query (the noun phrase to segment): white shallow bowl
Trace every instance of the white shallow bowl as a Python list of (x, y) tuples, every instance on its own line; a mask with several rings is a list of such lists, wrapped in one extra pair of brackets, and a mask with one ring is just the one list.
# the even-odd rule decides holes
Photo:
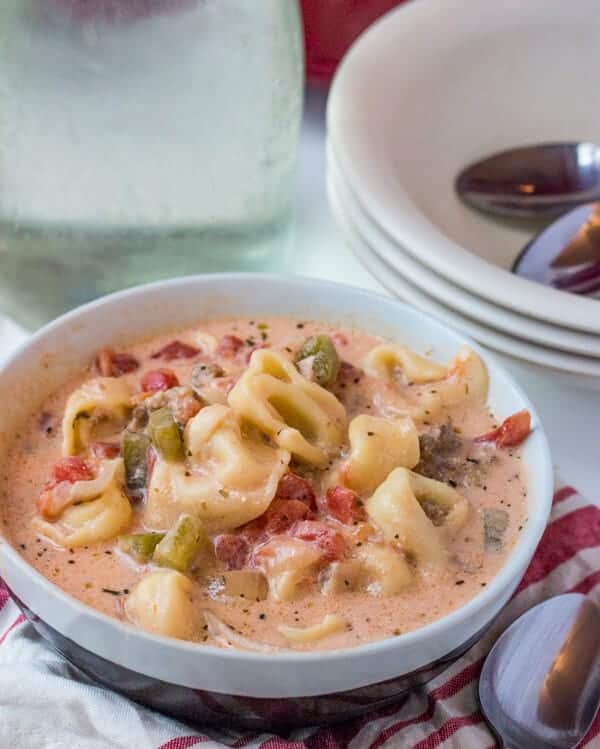
[[(343, 203), (347, 214), (372, 248), (394, 271), (428, 294), (459, 313), (510, 336), (515, 336), (558, 351), (577, 354), (584, 357), (600, 359), (600, 336), (547, 323), (495, 304), (480, 296), (472, 294), (462, 287), (454, 284), (422, 263), (395, 242), (392, 237), (384, 232), (365, 211), (353, 191), (336, 159), (333, 147), (328, 143), (328, 167), (339, 198)], [(600, 374), (600, 361), (596, 371)]]
[(161, 680), (163, 693), (177, 685), (224, 695), (282, 699), (331, 694), (388, 681), (448, 656), (492, 621), (512, 594), (533, 555), (549, 516), (553, 487), (552, 467), (546, 437), (531, 403), (500, 365), (471, 341), (424, 314), (394, 300), (346, 286), (305, 278), (252, 274), (228, 274), (174, 280), (132, 289), (95, 301), (51, 323), (32, 336), (0, 369), (0, 393), (4, 407), (0, 413), (0, 464), (6, 454), (11, 434), (48, 394), (88, 363), (98, 347), (120, 345), (152, 334), (222, 316), (277, 314), (354, 326), (401, 341), (420, 352), (431, 349), (433, 358), (449, 362), (459, 346), (468, 343), (486, 359), (490, 377), (489, 403), (499, 420), (525, 407), (532, 412), (534, 430), (522, 449), (528, 489), (528, 521), (505, 565), (489, 585), (460, 609), (411, 633), (349, 649), (328, 652), (263, 654), (220, 649), (153, 636), (98, 612), (72, 598), (28, 565), (12, 546), (0, 537), (0, 573), (13, 593), (36, 618), (80, 652), (100, 657), (108, 667)]
[(355, 216), (346, 206), (338, 188), (334, 175), (330, 174), (328, 178), (328, 193), (331, 209), (335, 220), (350, 248), (366, 269), (392, 294), (458, 330), (474, 338), (489, 348), (538, 368), (555, 373), (566, 384), (596, 390), (600, 388), (600, 363), (593, 359), (562, 353), (504, 333), (484, 325), (477, 320), (461, 314), (430, 295), (405, 277), (381, 257), (361, 232), (354, 220)]
[(600, 100), (590, 92), (590, 71), (600, 70), (600, 33), (596, 0), (579, 0), (575, 4), (558, 0), (507, 0), (483, 3), (479, 0), (457, 0), (446, 4), (433, 0), (418, 0), (389, 13), (362, 36), (347, 55), (335, 78), (328, 104), (329, 133), (350, 184), (368, 213), (402, 248), (453, 283), (498, 304), (544, 321), (600, 334), (600, 302), (536, 284), (507, 270), (532, 234), (507, 222), (494, 220), (464, 205), (454, 193), (453, 180), (464, 166), (484, 156), (509, 147), (545, 141), (597, 140), (600, 129)]

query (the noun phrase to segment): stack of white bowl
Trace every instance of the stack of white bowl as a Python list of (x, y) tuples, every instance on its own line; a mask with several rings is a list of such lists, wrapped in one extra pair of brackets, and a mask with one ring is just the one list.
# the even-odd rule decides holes
[(575, 4), (557, 0), (505, 0), (501, 3), (460, 0), (444, 4), (434, 0), (417, 0), (388, 14), (364, 34), (345, 59), (332, 86), (328, 110), (328, 188), (333, 215), (351, 248), (367, 269), (391, 292), (500, 352), (559, 372), (584, 385), (600, 385), (600, 301), (540, 285), (510, 273), (511, 264), (532, 235), (531, 226), (489, 218), (466, 206), (454, 192), (454, 178), (464, 166), (491, 153), (514, 146), (552, 141), (600, 140), (600, 98), (589, 87), (589, 70), (600, 70), (600, 26), (594, 12), (597, 0), (580, 0)]

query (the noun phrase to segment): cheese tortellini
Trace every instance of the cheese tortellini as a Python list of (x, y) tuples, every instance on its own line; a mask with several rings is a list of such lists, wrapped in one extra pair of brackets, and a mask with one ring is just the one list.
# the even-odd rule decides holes
[(278, 538), (271, 541), (261, 548), (257, 558), (257, 564), (264, 572), (269, 584), (270, 596), (277, 600), (288, 601), (295, 598), (301, 583), (312, 577), (321, 559), (321, 554), (317, 549), (301, 541), (290, 538)]
[(420, 421), (427, 421), (440, 416), (445, 408), (456, 406), (470, 402), (485, 403), (488, 392), (488, 374), (485, 365), (479, 356), (467, 346), (462, 347), (448, 366), (444, 367), (416, 354), (405, 347), (391, 344), (376, 347), (370, 351), (365, 360), (365, 372), (393, 384), (395, 371), (402, 371), (410, 384), (419, 386), (407, 397), (399, 391), (392, 394), (387, 393), (389, 402), (381, 410), (387, 415), (404, 415)]
[(314, 643), (339, 632), (344, 630), (348, 625), (347, 621), (338, 615), (334, 614), (327, 614), (321, 622), (307, 627), (296, 627), (285, 625), (279, 625), (277, 629), (288, 640), (299, 643)]
[(383, 344), (372, 349), (367, 356), (364, 363), (364, 367), (367, 374), (386, 379), (392, 379), (395, 371), (400, 370), (406, 377), (409, 382), (420, 384), (427, 383), (443, 379), (446, 375), (446, 368), (418, 354), (405, 346), (394, 344)]
[(143, 577), (128, 597), (125, 606), (129, 618), (137, 625), (147, 631), (152, 633), (184, 640), (198, 640), (202, 636), (205, 618), (195, 598), (196, 586), (188, 577), (174, 570), (154, 572)]
[(472, 403), (482, 404), (486, 402), (488, 393), (488, 374), (485, 365), (480, 357), (473, 351), (465, 346), (460, 349), (448, 367), (445, 379), (433, 386), (423, 385), (417, 397), (419, 406), (413, 413), (414, 418), (425, 420), (440, 417), (445, 409)]
[[(396, 468), (378, 488), (366, 504), (367, 513), (370, 519), (382, 532), (387, 539), (398, 544), (404, 551), (414, 555), (419, 563), (435, 566), (444, 565), (447, 560), (447, 551), (445, 541), (464, 525), (468, 518), (470, 506), (466, 499), (448, 485), (425, 477), (403, 468)], [(425, 502), (431, 503), (444, 521), (438, 526), (429, 518), (422, 506)]]
[(355, 557), (332, 563), (323, 577), (321, 589), (323, 594), (329, 596), (352, 592), (367, 592), (373, 595), (386, 596), (393, 596), (402, 592), (412, 582), (413, 574), (410, 566), (400, 552), (389, 545), (373, 542), (368, 542), (363, 544), (357, 549)]
[(128, 528), (132, 519), (132, 511), (130, 503), (123, 490), (123, 459), (116, 459), (105, 463), (97, 477), (93, 480), (75, 482), (70, 489), (70, 505), (63, 510), (56, 522), (51, 523), (38, 518), (34, 521), (39, 531), (60, 546), (67, 548), (75, 548), (113, 539)]
[(362, 564), (363, 572), (362, 576), (365, 587), (369, 592), (377, 595), (388, 596), (396, 595), (403, 591), (412, 581), (412, 572), (408, 563), (398, 551), (382, 544), (368, 543), (359, 549), (358, 558)]
[(418, 433), (411, 418), (401, 418), (394, 420), (362, 414), (351, 420), (348, 432), (350, 444), (350, 454), (344, 472), (344, 479), (347, 486), (360, 494), (370, 494), (385, 479), (392, 469), (399, 467), (413, 468), (418, 464), (420, 455)]
[(332, 452), (342, 444), (345, 436), (346, 416), (344, 407), (331, 392), (302, 376), (293, 364), (280, 353), (267, 349), (261, 349), (253, 353), (249, 366), (230, 393), (228, 399), (230, 406), (244, 418), (269, 436), (277, 445), (293, 454), (296, 458), (323, 468)]
[(484, 404), (488, 395), (489, 378), (486, 366), (481, 358), (467, 346), (462, 346), (450, 364), (448, 372), (448, 379), (445, 387), (442, 392), (444, 406), (453, 406), (471, 400)]
[(99, 427), (107, 422), (116, 427), (123, 426), (130, 412), (131, 389), (123, 379), (108, 377), (99, 377), (85, 383), (70, 396), (66, 405), (62, 424), (63, 442), (62, 451), (64, 456), (74, 455), (85, 449)]
[(275, 494), (279, 480), (286, 471), (290, 458), (288, 451), (267, 445), (259, 439), (243, 433), (239, 418), (229, 407), (217, 404), (204, 408), (187, 423), (184, 440), (189, 465), (158, 461), (152, 473), (144, 516), (145, 526), (158, 530), (167, 530), (183, 512), (201, 519), (208, 530), (216, 532), (233, 529), (259, 516), (267, 509)]
[(325, 572), (321, 577), (321, 591), (324, 595), (331, 596), (337, 595), (342, 593), (353, 592), (363, 589), (364, 577), (365, 570), (360, 560), (355, 558), (351, 558), (334, 562), (328, 566)]

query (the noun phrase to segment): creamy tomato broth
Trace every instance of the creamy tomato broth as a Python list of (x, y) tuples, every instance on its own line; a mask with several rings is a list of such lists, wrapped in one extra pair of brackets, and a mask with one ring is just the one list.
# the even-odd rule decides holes
[(87, 369), (47, 400), (15, 437), (3, 481), (2, 511), (9, 538), (26, 560), (62, 589), (95, 609), (156, 633), (225, 647), (314, 649), (346, 647), (411, 631), (458, 608), (486, 586), (506, 560), (526, 520), (526, 490), (519, 446), (529, 432), (529, 415), (522, 411), (500, 426), (487, 408), (487, 373), (477, 354), (463, 348), (450, 363), (438, 364), (401, 346), (358, 330), (335, 328), (321, 323), (273, 318), (214, 321), (116, 351), (102, 350)]

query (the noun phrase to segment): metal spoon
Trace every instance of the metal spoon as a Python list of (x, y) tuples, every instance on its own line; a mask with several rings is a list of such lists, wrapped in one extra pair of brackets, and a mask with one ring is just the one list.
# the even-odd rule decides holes
[(480, 677), (479, 696), (484, 715), (501, 739), (506, 749), (571, 749), (586, 735), (600, 704), (600, 610), (591, 600), (580, 594), (566, 594), (548, 600), (530, 610), (510, 626), (497, 641), (487, 657)]
[(598, 294), (600, 290), (600, 203), (596, 202), (580, 206), (569, 211), (546, 227), (528, 242), (515, 261), (512, 268), (514, 272), (534, 281), (578, 294)]
[(600, 199), (600, 147), (592, 143), (569, 142), (565, 143), (548, 143), (517, 148), (501, 152), (470, 165), (461, 172), (455, 182), (455, 187), (460, 196), (469, 204), (483, 211), (497, 215), (530, 218), (552, 218), (575, 206)]

